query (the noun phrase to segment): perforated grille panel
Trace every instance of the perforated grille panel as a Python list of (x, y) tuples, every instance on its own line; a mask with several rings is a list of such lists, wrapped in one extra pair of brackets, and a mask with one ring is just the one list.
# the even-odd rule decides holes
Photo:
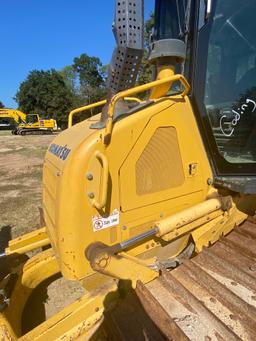
[(136, 164), (136, 191), (138, 195), (148, 194), (179, 186), (184, 182), (184, 174), (177, 136), (176, 129), (173, 127), (158, 127), (138, 160)]
[(121, 46), (126, 47), (137, 49), (141, 49), (141, 43), (143, 39), (143, 22), (141, 19), (143, 15), (143, 2), (140, 0), (122, 0), (120, 1), (116, 0), (116, 6), (115, 21), (113, 29), (117, 43), (117, 44)]
[(110, 72), (108, 82), (108, 86), (114, 93), (132, 87), (135, 83), (143, 52), (143, 0), (116, 0), (116, 6), (115, 19), (113, 27), (113, 30), (117, 44), (113, 54), (110, 66)]
[(130, 88), (135, 84), (142, 55), (142, 51), (123, 47), (117, 47), (114, 52), (111, 63), (110, 70), (111, 77), (109, 78), (108, 85), (114, 93)]

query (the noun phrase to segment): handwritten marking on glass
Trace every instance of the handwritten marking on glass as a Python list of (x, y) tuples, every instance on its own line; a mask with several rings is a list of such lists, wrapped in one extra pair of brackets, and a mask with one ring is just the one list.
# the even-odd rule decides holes
[[(233, 115), (234, 113), (234, 118), (230, 121), (229, 117), (228, 119), (227, 116), (228, 115), (223, 115), (220, 119), (220, 129), (224, 136), (230, 137), (233, 133), (237, 124), (238, 124), (240, 120), (242, 115), (244, 114), (246, 109), (251, 108), (251, 112), (254, 112), (256, 108), (256, 102), (250, 99), (246, 99), (246, 103), (242, 104), (241, 107), (236, 110), (232, 110)], [(224, 127), (223, 126), (225, 123), (230, 125), (232, 127), (230, 132), (228, 133), (224, 131)]]

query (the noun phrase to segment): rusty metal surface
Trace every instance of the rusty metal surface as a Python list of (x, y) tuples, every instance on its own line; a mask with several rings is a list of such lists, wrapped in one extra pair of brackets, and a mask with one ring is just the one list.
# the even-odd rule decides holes
[(204, 248), (200, 254), (187, 261), (172, 271), (162, 270), (161, 276), (145, 285), (138, 281), (136, 291), (132, 290), (111, 309), (104, 311), (103, 333), (94, 340), (131, 340), (135, 341), (152, 340), (168, 340), (179, 341), (183, 340), (206, 341), (217, 341), (256, 340), (256, 224), (254, 220), (249, 220), (208, 248)]
[[(168, 315), (183, 331), (190, 340), (256, 340), (256, 221), (250, 220), (238, 227), (232, 232), (212, 246), (203, 250), (200, 254), (185, 262), (176, 269), (170, 272), (164, 270), (161, 277), (147, 284), (147, 288)], [(177, 336), (174, 340), (180, 340)]]
[(95, 340), (124, 341), (132, 340), (133, 341), (145, 341), (143, 340), (152, 341), (158, 340), (161, 341), (168, 340), (168, 337), (166, 337), (150, 318), (137, 296), (134, 290), (130, 290), (126, 296), (117, 303), (113, 309), (106, 310), (104, 313), (104, 320), (102, 325), (106, 338), (102, 338), (96, 337)]
[(185, 334), (158, 302), (154, 296), (150, 292), (141, 282), (137, 282), (136, 293), (138, 296), (141, 303), (147, 314), (154, 323), (162, 332), (168, 340), (174, 340), (176, 339), (181, 341), (185, 341), (189, 340)]

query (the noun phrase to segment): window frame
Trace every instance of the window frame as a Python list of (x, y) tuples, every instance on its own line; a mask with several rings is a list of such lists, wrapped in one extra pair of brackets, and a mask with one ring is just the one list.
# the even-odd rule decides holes
[(203, 6), (205, 6), (205, 0), (195, 0), (195, 8), (198, 10), (192, 14), (194, 20), (190, 20), (193, 26), (189, 28), (191, 33), (189, 38), (191, 41), (193, 46), (190, 58), (190, 68), (188, 77), (191, 85), (191, 94), (190, 96), (192, 104), (205, 146), (215, 175), (220, 176), (252, 175), (256, 175), (256, 163), (230, 163), (220, 154), (214, 137), (210, 122), (204, 102), (205, 101), (204, 96), (206, 82), (207, 62), (208, 56), (205, 52), (208, 48), (211, 29), (213, 22), (213, 14), (216, 8), (217, 0), (212, 0), (212, 11), (210, 16), (206, 22), (201, 18), (204, 13)]

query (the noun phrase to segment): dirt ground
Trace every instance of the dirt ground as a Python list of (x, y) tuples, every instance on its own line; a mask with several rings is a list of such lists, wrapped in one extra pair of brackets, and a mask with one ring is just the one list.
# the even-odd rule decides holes
[(0, 228), (10, 232), (10, 236), (14, 238), (21, 234), (28, 232), (40, 226), (39, 219), (39, 208), (41, 205), (41, 193), (42, 167), (45, 154), (48, 146), (53, 139), (55, 135), (31, 136), (15, 136), (7, 132), (0, 131), (0, 136), (0, 224)]
[[(0, 251), (2, 252), (10, 239), (31, 231), (36, 228), (40, 227), (40, 217), (38, 208), (42, 206), (42, 171), (44, 156), (49, 145), (54, 138), (54, 135), (22, 136), (14, 136), (6, 131), (0, 131)], [(47, 317), (49, 317), (82, 295), (84, 291), (80, 286), (75, 283), (60, 279), (55, 283), (51, 284), (48, 289), (48, 298), (46, 304), (46, 309)], [(63, 301), (63, 295), (59, 295), (60, 292), (65, 292), (65, 298)]]

